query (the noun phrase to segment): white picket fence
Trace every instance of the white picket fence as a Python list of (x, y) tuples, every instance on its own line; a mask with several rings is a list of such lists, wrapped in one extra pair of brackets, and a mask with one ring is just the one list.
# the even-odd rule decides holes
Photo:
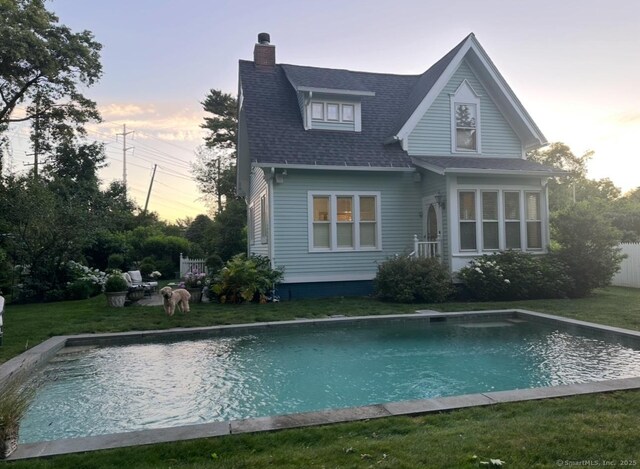
[(202, 273), (208, 273), (205, 259), (192, 259), (185, 257), (180, 252), (180, 277), (183, 277), (187, 272)]
[(628, 255), (622, 262), (620, 271), (613, 276), (612, 281), (612, 285), (619, 286), (640, 288), (640, 243), (624, 243), (620, 245), (621, 253)]

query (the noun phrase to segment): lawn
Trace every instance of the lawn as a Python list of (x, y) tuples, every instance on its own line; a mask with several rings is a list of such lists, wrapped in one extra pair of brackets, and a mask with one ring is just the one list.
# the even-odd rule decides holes
[[(640, 391), (614, 393), (499, 405), (417, 417), (401, 417), (258, 434), (234, 435), (217, 438), (96, 452), (5, 464), (14, 468), (95, 467), (189, 468), (324, 467), (477, 467), (479, 460), (471, 459), (475, 454), (481, 459), (498, 458), (506, 462), (506, 467), (554, 467), (574, 465), (640, 465)], [(351, 315), (403, 313), (425, 308), (444, 311), (522, 308), (632, 329), (640, 330), (640, 290), (611, 287), (598, 291), (592, 297), (578, 300), (543, 300), (501, 303), (449, 303), (442, 305), (396, 305), (363, 298), (341, 298), (325, 300), (301, 300), (275, 304), (238, 306), (210, 304), (194, 305), (189, 316), (166, 317), (160, 307), (107, 308), (103, 296), (84, 301), (37, 305), (8, 306), (5, 315), (5, 343), (0, 349), (0, 363), (51, 336), (65, 334), (187, 327), (302, 318), (314, 318), (337, 314)]]

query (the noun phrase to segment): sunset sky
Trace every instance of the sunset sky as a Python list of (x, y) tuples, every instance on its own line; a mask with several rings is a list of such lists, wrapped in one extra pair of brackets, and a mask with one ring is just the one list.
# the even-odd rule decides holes
[[(104, 74), (100, 83), (84, 92), (98, 103), (105, 123), (90, 129), (90, 136), (106, 143), (109, 167), (100, 174), (105, 182), (122, 178), (122, 140), (115, 137), (124, 124), (135, 133), (126, 144), (135, 148), (127, 154), (130, 194), (143, 206), (154, 163), (158, 166), (149, 208), (170, 221), (207, 212), (192, 181), (189, 167), (202, 140), (200, 103), (212, 87), (236, 95), (238, 59), (251, 59), (258, 32), (269, 32), (276, 49), (276, 62), (408, 75), (422, 73), (472, 31), (550, 142), (564, 141), (578, 154), (596, 151), (588, 169), (590, 178), (609, 178), (624, 191), (640, 186), (640, 149), (634, 145), (640, 136), (640, 2), (634, 0), (601, 2), (596, 0), (523, 2), (500, 0), (477, 1), (457, 0), (445, 1), (418, 0), (374, 1), (327, 0), (323, 2), (192, 0), (52, 0), (45, 4), (60, 17), (60, 22), (77, 31), (88, 28), (103, 45), (102, 58)], [(27, 136), (18, 129), (12, 129), (13, 167), (22, 170)]]

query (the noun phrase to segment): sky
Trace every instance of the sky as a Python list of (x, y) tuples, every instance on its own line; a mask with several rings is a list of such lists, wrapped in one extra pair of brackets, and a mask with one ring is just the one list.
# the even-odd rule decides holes
[[(579, 156), (589, 150), (596, 152), (588, 165), (590, 178), (610, 178), (623, 192), (640, 186), (640, 149), (635, 144), (640, 135), (640, 4), (637, 0), (575, 1), (539, 0), (535, 2), (504, 0), (414, 0), (374, 1), (326, 0), (322, 2), (265, 0), (49, 0), (46, 7), (74, 31), (91, 30), (102, 45), (103, 77), (97, 85), (83, 91), (98, 104), (105, 122), (90, 128), (90, 137), (106, 143), (109, 166), (99, 174), (105, 183), (123, 178), (122, 125), (135, 132), (127, 137), (127, 180), (131, 196), (144, 207), (154, 164), (158, 165), (148, 208), (170, 222), (209, 211), (192, 178), (191, 167), (203, 137), (201, 103), (211, 88), (237, 95), (238, 59), (251, 59), (258, 32), (270, 32), (277, 62), (395, 74), (419, 74), (426, 70), (472, 31), (550, 143), (562, 140)], [(13, 129), (13, 168), (22, 169), (28, 160), (24, 130)]]

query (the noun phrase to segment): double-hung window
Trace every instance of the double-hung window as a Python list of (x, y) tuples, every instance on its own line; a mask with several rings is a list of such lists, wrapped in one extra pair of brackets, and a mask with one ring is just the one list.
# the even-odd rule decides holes
[(376, 250), (381, 248), (380, 235), (380, 195), (376, 192), (309, 192), (309, 250), (314, 251), (333, 251)]
[(523, 249), (533, 251), (543, 249), (543, 230), (541, 200), (541, 192), (537, 191), (509, 190), (486, 190), (470, 189), (458, 191), (458, 212), (459, 248), (460, 252), (470, 251), (481, 252), (512, 249), (517, 250)]

